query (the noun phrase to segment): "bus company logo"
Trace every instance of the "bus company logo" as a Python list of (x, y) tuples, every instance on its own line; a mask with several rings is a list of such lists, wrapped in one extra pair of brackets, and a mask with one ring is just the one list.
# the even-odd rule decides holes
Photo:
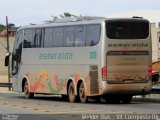
[(91, 51), (90, 54), (90, 59), (96, 59), (97, 58), (97, 54), (96, 51)]
[(59, 53), (40, 53), (39, 55), (39, 59), (48, 60), (54, 60), (59, 59), (57, 60), (63, 59), (67, 59), (65, 60), (72, 59), (73, 58), (73, 54), (71, 53), (66, 52), (63, 52)]
[(122, 44), (124, 43), (117, 44), (113, 43), (115, 44), (108, 44), (108, 47), (148, 47), (149, 46), (148, 43), (142, 43), (128, 44), (126, 43)]

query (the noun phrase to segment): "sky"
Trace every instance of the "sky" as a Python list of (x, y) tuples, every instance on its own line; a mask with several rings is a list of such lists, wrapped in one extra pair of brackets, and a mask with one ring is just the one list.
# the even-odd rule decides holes
[(13, 23), (17, 26), (21, 26), (31, 24), (29, 23), (37, 24), (41, 24), (45, 22), (43, 21), (50, 20), (53, 18), (50, 16), (59, 16), (59, 14), (63, 14), (64, 12), (68, 12), (75, 15), (90, 16), (96, 16), (109, 17), (107, 18), (114, 17), (124, 17), (141, 16), (148, 19), (152, 22), (160, 22), (160, 0), (0, 0), (0, 24), (5, 24), (5, 17), (8, 16), (9, 23)]

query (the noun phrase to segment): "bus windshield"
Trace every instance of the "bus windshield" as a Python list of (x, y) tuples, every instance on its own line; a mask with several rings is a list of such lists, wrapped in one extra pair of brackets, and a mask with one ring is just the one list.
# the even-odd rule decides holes
[(124, 20), (110, 20), (106, 21), (106, 34), (108, 38), (113, 39), (146, 39), (148, 37), (149, 33), (149, 22), (146, 20), (136, 20), (138, 19), (132, 20), (134, 19), (129, 20), (125, 19), (127, 20), (122, 19)]

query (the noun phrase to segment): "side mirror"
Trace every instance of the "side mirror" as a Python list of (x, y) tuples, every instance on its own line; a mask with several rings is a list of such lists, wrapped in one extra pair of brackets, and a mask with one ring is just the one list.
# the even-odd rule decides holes
[(9, 64), (10, 53), (7, 53), (5, 57), (5, 66), (8, 66)]

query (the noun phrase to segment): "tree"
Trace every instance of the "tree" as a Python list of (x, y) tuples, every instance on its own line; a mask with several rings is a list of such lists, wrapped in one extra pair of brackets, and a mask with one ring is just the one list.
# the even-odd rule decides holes
[(5, 28), (6, 27), (2, 24), (0, 24), (0, 31), (3, 31)]
[(59, 14), (59, 17), (56, 16), (50, 16), (54, 19), (51, 20), (47, 20), (43, 22), (47, 23), (51, 23), (54, 22), (60, 17), (61, 18), (66, 18), (75, 17), (79, 17), (68, 12), (64, 12), (63, 14)]
[[(15, 24), (11, 23), (8, 24), (8, 29), (13, 29), (15, 26)], [(0, 24), (0, 31), (3, 31), (6, 27), (6, 25)]]
[(75, 15), (73, 15), (67, 12), (64, 12), (62, 16), (61, 13), (59, 16), (63, 18), (74, 17), (78, 17)]
[(13, 29), (15, 26), (15, 24), (11, 23), (9, 23), (8, 26), (9, 29)]

